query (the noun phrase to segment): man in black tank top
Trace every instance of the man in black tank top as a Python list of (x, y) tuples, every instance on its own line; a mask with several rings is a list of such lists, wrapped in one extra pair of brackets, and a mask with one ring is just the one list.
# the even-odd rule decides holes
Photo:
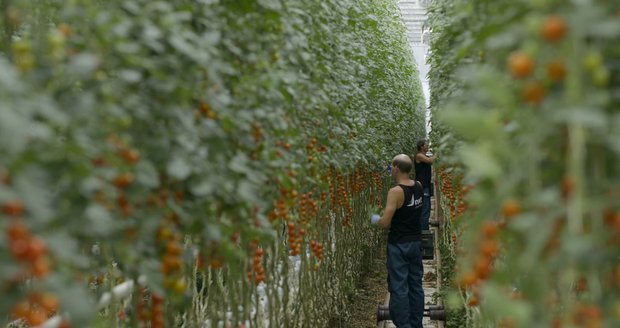
[(424, 308), (424, 292), (422, 286), (423, 267), (422, 262), (421, 225), (420, 219), (422, 210), (423, 188), (421, 184), (410, 179), (409, 175), (413, 167), (413, 162), (409, 156), (402, 154), (394, 158), (392, 164), (392, 173), (397, 185), (389, 190), (384, 214), (377, 223), (384, 228), (389, 228), (387, 251), (388, 286), (390, 294), (389, 310), (392, 320), (397, 328), (422, 328), (422, 320)]

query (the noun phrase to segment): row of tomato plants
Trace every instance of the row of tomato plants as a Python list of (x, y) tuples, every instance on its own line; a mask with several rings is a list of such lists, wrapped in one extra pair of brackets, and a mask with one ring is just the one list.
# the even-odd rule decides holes
[[(115, 326), (125, 321), (150, 327), (211, 325), (254, 326), (325, 326), (330, 316), (346, 313), (343, 295), (360, 267), (359, 255), (376, 247), (376, 231), (366, 223), (370, 204), (375, 202), (383, 184), (382, 169), (395, 152), (411, 152), (415, 138), (423, 132), (423, 102), (415, 65), (395, 1), (195, 1), (7, 0), (0, 2), (0, 271), (0, 324), (17, 319), (33, 327), (57, 314), (63, 318), (62, 326)], [(135, 282), (133, 297), (100, 309), (96, 300), (118, 283)]]
[(463, 318), (451, 317), (449, 327), (616, 327), (620, 322), (620, 266), (618, 248), (620, 240), (620, 187), (619, 152), (618, 67), (620, 48), (613, 40), (620, 36), (620, 1), (563, 2), (547, 0), (517, 1), (439, 1), (434, 2), (429, 11), (429, 22), (432, 27), (431, 56), (431, 105), (433, 112), (433, 142), (443, 155), (437, 174), (445, 220), (443, 227), (444, 257), (455, 261), (446, 271), (447, 305)]

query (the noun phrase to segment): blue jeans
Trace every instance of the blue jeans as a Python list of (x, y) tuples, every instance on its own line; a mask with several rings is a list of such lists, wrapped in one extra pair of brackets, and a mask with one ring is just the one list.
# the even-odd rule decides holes
[(424, 187), (423, 192), (422, 212), (421, 215), (421, 229), (424, 230), (430, 230), (429, 223), (431, 208), (430, 191), (429, 187)]
[(388, 243), (387, 265), (388, 275), (388, 287), (390, 294), (389, 309), (391, 318), (394, 324), (399, 328), (423, 328), (422, 323), (424, 307), (424, 293), (422, 285), (423, 268), (422, 259), (421, 241), (416, 241), (412, 242), (402, 243), (396, 244)]

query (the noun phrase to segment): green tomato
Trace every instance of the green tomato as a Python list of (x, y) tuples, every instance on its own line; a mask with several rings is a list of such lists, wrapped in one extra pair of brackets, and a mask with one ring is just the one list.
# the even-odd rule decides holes
[(598, 69), (602, 64), (603, 62), (603, 58), (599, 51), (592, 51), (585, 55), (585, 56), (582, 61), (584, 68), (590, 71), (594, 71)]
[(48, 35), (48, 40), (50, 47), (54, 50), (64, 47), (65, 43), (65, 38), (63, 34), (59, 31), (57, 30), (52, 30)]
[(610, 76), (610, 74), (608, 70), (604, 67), (600, 67), (595, 71), (593, 72), (592, 76), (593, 82), (596, 86), (601, 87), (607, 86), (609, 82)]
[(542, 17), (539, 15), (530, 15), (526, 18), (525, 23), (526, 30), (531, 34), (534, 35), (538, 35), (540, 28), (542, 24)]
[(97, 70), (95, 73), (95, 78), (97, 81), (101, 81), (105, 79), (106, 79), (107, 75), (106, 74), (103, 70)]
[(117, 122), (121, 128), (129, 128), (132, 124), (132, 118), (129, 116), (124, 116), (120, 118), (119, 119)]
[(13, 42), (12, 47), (13, 54), (16, 56), (30, 54), (32, 50), (32, 46), (31, 46), (30, 42), (29, 42), (25, 40), (20, 40)]
[(21, 72), (27, 72), (33, 69), (35, 65), (35, 57), (31, 54), (27, 53), (17, 57), (15, 62), (17, 66)]

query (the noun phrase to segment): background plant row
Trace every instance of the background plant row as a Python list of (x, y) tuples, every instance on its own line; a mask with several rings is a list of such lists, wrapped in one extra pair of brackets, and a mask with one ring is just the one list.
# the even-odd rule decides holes
[[(146, 275), (146, 290), (135, 289), (132, 313), (120, 312), (120, 319), (157, 326), (162, 322), (190, 326), (224, 319), (236, 326), (280, 316), (287, 327), (300, 326), (304, 320), (318, 326), (326, 324), (328, 313), (343, 311), (341, 294), (360, 265), (358, 255), (376, 246), (376, 233), (366, 222), (369, 206), (377, 202), (383, 177), (380, 173), (394, 153), (412, 151), (415, 139), (423, 134), (423, 101), (416, 69), (395, 1), (148, 1), (144, 0), (112, 1), (77, 0), (3, 1), (0, 19), (0, 231), (0, 322), (23, 316), (33, 325), (53, 313), (67, 314), (74, 326), (85, 327), (104, 315), (108, 327), (124, 306), (116, 305), (98, 314), (93, 300), (116, 283)], [(256, 283), (271, 301), (262, 315), (251, 310), (260, 308)], [(292, 275), (299, 278), (295, 294), (289, 293), (288, 279)], [(300, 308), (308, 309), (301, 315), (292, 315)]]
[(620, 166), (618, 93), (618, 46), (613, 40), (620, 35), (619, 1), (434, 1), (429, 12), (429, 22), (432, 27), (431, 56), (431, 104), (434, 118), (432, 139), (442, 156), (437, 178), (442, 190), (439, 202), (443, 206), (446, 222), (443, 228), (444, 256), (455, 261), (446, 272), (453, 291), (447, 300), (458, 317), (452, 316), (449, 327), (616, 327), (620, 321), (620, 269), (618, 246), (620, 239)]

